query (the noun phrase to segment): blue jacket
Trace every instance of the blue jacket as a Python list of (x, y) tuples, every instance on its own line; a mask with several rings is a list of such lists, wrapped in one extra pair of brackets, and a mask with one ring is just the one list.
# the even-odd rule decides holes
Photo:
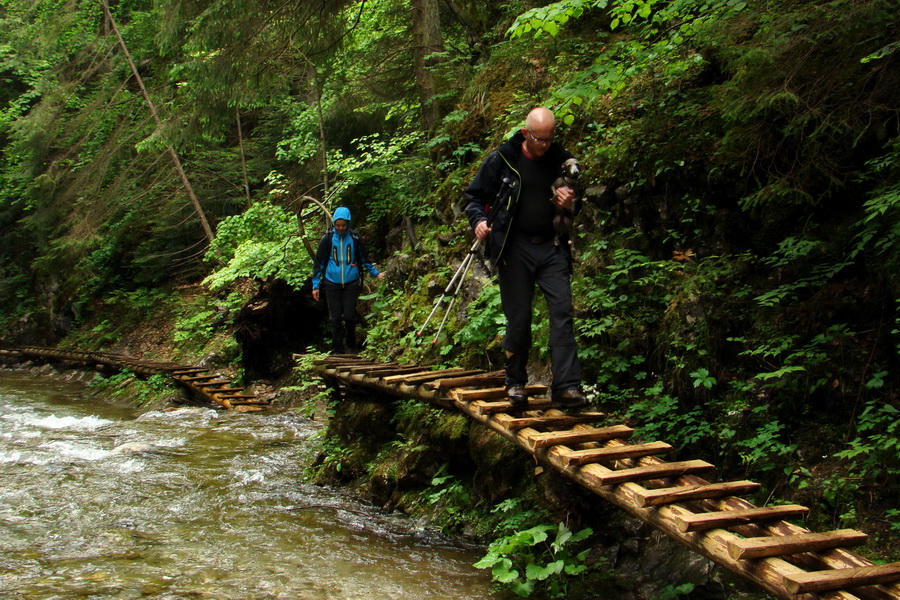
[[(379, 275), (379, 270), (369, 260), (365, 244), (357, 232), (348, 228), (343, 234), (332, 227), (321, 239), (315, 257), (313, 270), (312, 289), (319, 289), (323, 278), (333, 284), (344, 285), (360, 279), (366, 270), (373, 277)], [(349, 221), (349, 211), (339, 208), (335, 213), (335, 220), (342, 219)]]

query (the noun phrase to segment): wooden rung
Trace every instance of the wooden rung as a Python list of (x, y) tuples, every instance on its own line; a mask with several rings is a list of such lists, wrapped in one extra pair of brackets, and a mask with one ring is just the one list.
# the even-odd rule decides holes
[(270, 402), (268, 400), (264, 400), (257, 398), (257, 396), (250, 394), (226, 394), (221, 396), (230, 400), (233, 399), (247, 399), (258, 400), (266, 402)]
[(209, 391), (205, 388), (214, 388), (218, 386), (226, 385), (231, 383), (230, 381), (218, 379), (218, 380), (199, 381), (191, 383), (192, 387), (203, 389), (205, 391)]
[(712, 484), (694, 485), (672, 487), (649, 490), (641, 490), (635, 493), (638, 503), (642, 507), (658, 506), (696, 500), (719, 498), (729, 496), (736, 496), (756, 491), (761, 487), (759, 483), (748, 481), (737, 481)]
[[(347, 370), (351, 374), (364, 374), (369, 372), (382, 370), (387, 367), (383, 364), (379, 364), (354, 365), (350, 365), (345, 368), (341, 368), (338, 370)], [(418, 370), (423, 371), (427, 370), (425, 367), (418, 367)]]
[[(457, 368), (448, 370), (432, 371), (425, 374), (413, 374), (406, 376), (400, 376), (390, 382), (405, 385), (421, 385), (421, 384), (459, 373), (460, 374), (471, 373), (474, 371), (466, 371), (462, 369)], [(388, 382), (386, 377), (384, 382)]]
[(784, 576), (784, 585), (787, 591), (792, 595), (822, 592), (871, 585), (891, 583), (900, 580), (900, 561), (889, 564), (792, 574)]
[(627, 438), (633, 434), (634, 430), (624, 425), (616, 425), (609, 427), (589, 430), (545, 432), (530, 436), (527, 440), (528, 445), (533, 449), (542, 448), (552, 446), (604, 441), (612, 439)]
[(748, 509), (720, 511), (680, 516), (676, 518), (678, 530), (684, 532), (689, 532), (731, 527), (737, 525), (795, 518), (805, 515), (810, 510), (806, 507), (799, 505), (781, 505), (783, 506), (757, 507)]
[(369, 379), (376, 378), (380, 378), (398, 375), (404, 375), (416, 372), (421, 372), (421, 368), (417, 367), (411, 367), (387, 366), (379, 369), (375, 369), (365, 372), (364, 376)]
[(169, 370), (174, 375), (187, 375), (208, 372), (208, 369), (201, 368), (197, 367), (198, 368), (181, 368)]
[(840, 547), (859, 545), (865, 543), (868, 536), (864, 533), (853, 530), (846, 529), (827, 532), (802, 534), (783, 536), (766, 536), (732, 540), (728, 542), (728, 550), (731, 557), (736, 560), (788, 555), (806, 552), (813, 552)]
[(560, 427), (569, 427), (577, 424), (601, 422), (607, 419), (609, 415), (605, 413), (590, 412), (588, 413), (579, 413), (574, 415), (554, 416), (521, 417), (517, 418), (509, 417), (499, 419), (506, 415), (499, 415), (496, 418), (506, 429), (515, 431), (525, 428)]
[(479, 415), (492, 415), (500, 413), (511, 413), (545, 409), (550, 408), (552, 402), (547, 398), (529, 398), (528, 403), (515, 405), (507, 400), (493, 402), (479, 401), (473, 402), (471, 406)]
[(180, 377), (180, 380), (186, 382), (190, 383), (198, 381), (207, 381), (218, 377), (218, 375), (206, 375), (202, 376), (186, 376)]
[(326, 365), (333, 366), (341, 364), (348, 364), (352, 363), (354, 364), (371, 363), (371, 361), (364, 359), (336, 355), (334, 356), (328, 356), (321, 359), (317, 359), (313, 361), (313, 365)]
[(571, 451), (566, 450), (560, 454), (565, 466), (580, 466), (585, 464), (651, 456), (671, 451), (674, 447), (664, 442), (657, 441), (646, 443)]
[[(503, 387), (496, 387), (492, 388), (487, 388), (468, 390), (454, 390), (452, 396), (457, 399), (466, 402), (478, 400), (486, 400), (506, 398), (506, 389)], [(530, 398), (546, 393), (548, 389), (546, 386), (536, 385), (526, 386), (526, 392)]]
[(221, 387), (223, 388), (207, 389), (202, 390), (204, 393), (213, 394), (227, 394), (231, 392), (238, 392), (243, 391), (244, 388), (234, 387)]
[(700, 472), (714, 468), (714, 465), (701, 460), (688, 460), (690, 461), (670, 462), (617, 470), (610, 473), (596, 476), (599, 485), (617, 485), (622, 483), (672, 477)]
[(495, 386), (503, 384), (505, 376), (503, 371), (495, 371), (493, 372), (477, 374), (470, 376), (453, 376), (435, 381), (430, 385), (435, 389), (439, 389), (444, 390), (459, 387), (465, 387), (483, 385), (488, 385)]

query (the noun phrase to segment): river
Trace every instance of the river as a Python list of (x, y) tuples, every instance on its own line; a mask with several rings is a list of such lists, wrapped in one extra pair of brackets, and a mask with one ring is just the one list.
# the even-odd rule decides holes
[(437, 598), (508, 598), (491, 590), (490, 573), (472, 567), (481, 552), (417, 526), (410, 519), (359, 503), (344, 491), (303, 484), (304, 472), (313, 458), (312, 438), (320, 427), (295, 413), (243, 414), (195, 408), (140, 413), (90, 398), (82, 385), (33, 377), (24, 373), (0, 372), (0, 598), (14, 600), (163, 599), (411, 600)]

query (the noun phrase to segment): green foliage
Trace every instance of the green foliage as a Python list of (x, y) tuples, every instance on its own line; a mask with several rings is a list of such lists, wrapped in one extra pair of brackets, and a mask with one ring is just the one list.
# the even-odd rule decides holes
[(576, 545), (594, 533), (588, 527), (574, 534), (561, 521), (557, 526), (544, 524), (499, 538), (490, 544), (486, 555), (474, 565), (478, 568), (491, 569), (493, 579), (524, 598), (540, 589), (545, 591), (550, 598), (566, 598), (571, 579), (583, 574), (597, 565), (588, 566), (585, 562), (591, 549), (576, 550)]
[(332, 190), (333, 195), (345, 198), (346, 203), (353, 204), (352, 198), (359, 197), (359, 202), (365, 206), (370, 219), (377, 220), (399, 215), (407, 215), (411, 217), (427, 216), (432, 210), (423, 199), (427, 192), (423, 187), (419, 172), (430, 167), (425, 161), (418, 163), (410, 159), (410, 155), (422, 141), (422, 135), (419, 131), (405, 134), (399, 133), (387, 138), (377, 133), (353, 140), (353, 152), (346, 154), (336, 149), (329, 154), (329, 167), (338, 177)]
[(461, 345), (471, 348), (478, 348), (487, 351), (499, 348), (501, 342), (500, 335), (506, 323), (505, 315), (502, 310), (499, 287), (495, 285), (488, 285), (482, 289), (477, 298), (470, 303), (463, 309), (458, 307), (453, 310), (464, 310), (463, 325), (444, 341), (441, 351), (442, 355), (449, 353), (454, 346)]
[(264, 201), (254, 204), (242, 214), (224, 219), (217, 228), (216, 236), (207, 254), (207, 260), (226, 263), (203, 281), (213, 289), (222, 289), (239, 279), (248, 277), (265, 280), (271, 278), (281, 279), (298, 289), (311, 274), (311, 259), (297, 236), (297, 228), (289, 211)]
[[(741, 458), (744, 464), (761, 472), (771, 471), (780, 468), (789, 471), (792, 466), (789, 462), (797, 448), (796, 444), (785, 444), (783, 440), (785, 426), (776, 420), (762, 423), (754, 436), (737, 442), (736, 446), (741, 450)], [(760, 413), (766, 411), (767, 407), (761, 406), (754, 409), (753, 413)]]
[(900, 412), (896, 407), (872, 399), (867, 402), (857, 421), (856, 428), (856, 436), (849, 443), (847, 448), (835, 454), (836, 458), (849, 459), (858, 477), (877, 480), (887, 477), (896, 478), (900, 473)]
[(171, 378), (165, 375), (157, 374), (144, 378), (140, 378), (132, 372), (126, 370), (107, 377), (99, 377), (91, 381), (90, 386), (91, 388), (119, 399), (127, 399), (129, 405), (140, 407), (160, 398), (177, 393), (177, 389)]

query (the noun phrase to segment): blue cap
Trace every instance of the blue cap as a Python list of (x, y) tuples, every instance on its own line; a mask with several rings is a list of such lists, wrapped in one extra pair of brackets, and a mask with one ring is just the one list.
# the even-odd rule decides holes
[(351, 214), (349, 209), (345, 207), (338, 207), (334, 213), (333, 221), (337, 221), (337, 220), (341, 219), (345, 220), (349, 222), (351, 221)]

